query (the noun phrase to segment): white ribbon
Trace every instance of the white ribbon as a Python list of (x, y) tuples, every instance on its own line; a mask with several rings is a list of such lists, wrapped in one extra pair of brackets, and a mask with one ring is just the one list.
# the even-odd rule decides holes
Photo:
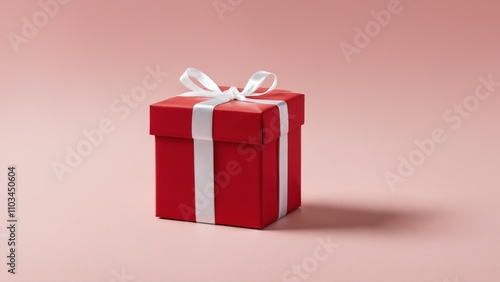
[[(288, 173), (288, 139), (287, 135), (289, 130), (288, 113), (288, 108), (285, 101), (253, 99), (247, 99), (247, 97), (261, 96), (275, 89), (277, 82), (277, 75), (266, 71), (258, 71), (250, 78), (242, 92), (235, 87), (231, 87), (227, 90), (221, 91), (218, 85), (204, 73), (194, 68), (188, 68), (180, 78), (181, 83), (192, 91), (178, 95), (180, 96), (201, 97), (208, 97), (213, 98), (194, 105), (192, 119), (192, 136), (194, 140), (194, 161), (195, 183), (195, 203), (196, 221), (215, 224), (214, 181), (214, 158), (212, 132), (213, 113), (215, 106), (234, 100), (265, 104), (270, 104), (278, 106), (280, 118), (279, 163), (279, 219), (287, 214), (287, 205), (288, 185), (287, 181)], [(271, 87), (264, 92), (260, 93), (256, 91), (271, 74), (274, 78)], [(200, 83), (204, 88), (195, 83), (193, 79)]]

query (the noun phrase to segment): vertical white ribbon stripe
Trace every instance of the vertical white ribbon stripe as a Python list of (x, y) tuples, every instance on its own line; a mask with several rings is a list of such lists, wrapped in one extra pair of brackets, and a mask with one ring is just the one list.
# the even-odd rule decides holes
[(194, 160), (195, 182), (195, 209), (196, 221), (211, 224), (215, 224), (215, 206), (214, 197), (215, 199), (214, 190), (214, 165), (213, 144), (213, 140), (208, 140), (194, 139)]
[(213, 113), (215, 106), (227, 102), (228, 98), (220, 97), (195, 104), (193, 108), (192, 121), (192, 132), (194, 148), (194, 152), (195, 206), (196, 221), (206, 223), (215, 224), (214, 179), (214, 154), (212, 134), (213, 120)]

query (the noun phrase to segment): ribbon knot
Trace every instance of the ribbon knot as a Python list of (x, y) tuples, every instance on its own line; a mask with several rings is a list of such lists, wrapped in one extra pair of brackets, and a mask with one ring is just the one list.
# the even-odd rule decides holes
[(246, 99), (244, 95), (240, 92), (238, 90), (236, 87), (231, 87), (227, 90), (223, 91), (224, 96), (228, 97), (231, 100), (244, 100)]

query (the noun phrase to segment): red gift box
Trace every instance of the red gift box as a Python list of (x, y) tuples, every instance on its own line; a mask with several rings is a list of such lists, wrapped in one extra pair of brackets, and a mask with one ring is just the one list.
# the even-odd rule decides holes
[[(263, 228), (278, 219), (283, 205), (287, 214), (301, 205), (301, 126), (304, 122), (304, 95), (287, 91), (274, 90), (266, 94), (258, 96), (258, 100), (285, 101), (288, 109), (288, 134), (281, 136), (282, 123), (280, 111), (277, 105), (234, 100), (217, 105), (213, 110), (210, 147), (202, 147), (195, 153), (196, 142), (193, 138), (193, 107), (201, 102), (213, 99), (208, 97), (186, 97), (178, 96), (150, 105), (150, 133), (155, 136), (156, 178), (156, 217), (199, 222), (207, 222), (197, 218), (197, 209), (212, 205), (214, 220), (210, 223), (253, 228)], [(212, 186), (207, 185), (207, 194), (197, 193), (195, 203), (195, 169), (201, 169), (194, 164), (207, 156), (213, 157)], [(286, 192), (280, 191), (280, 160), (286, 159), (285, 169)], [(287, 137), (287, 156), (280, 156), (280, 141)], [(280, 203), (280, 193), (286, 193), (284, 203)], [(250, 95), (247, 100), (253, 99)]]

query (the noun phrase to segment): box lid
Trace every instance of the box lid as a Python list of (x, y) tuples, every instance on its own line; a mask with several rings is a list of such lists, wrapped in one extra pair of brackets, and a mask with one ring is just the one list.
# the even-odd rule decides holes
[[(254, 103), (234, 100), (215, 107), (213, 115), (213, 127), (212, 136), (213, 140), (254, 144), (266, 144), (280, 137), (280, 123), (278, 107), (274, 105)], [(192, 138), (191, 128), (193, 105), (212, 98), (202, 97), (190, 97), (176, 96), (150, 105), (150, 134), (158, 136), (164, 136), (182, 138)], [(286, 101), (289, 114), (289, 128), (290, 132), (304, 124), (304, 95), (283, 90), (274, 90), (266, 94), (254, 97), (255, 99), (270, 100), (281, 100)], [(228, 87), (221, 87), (225, 91)]]

